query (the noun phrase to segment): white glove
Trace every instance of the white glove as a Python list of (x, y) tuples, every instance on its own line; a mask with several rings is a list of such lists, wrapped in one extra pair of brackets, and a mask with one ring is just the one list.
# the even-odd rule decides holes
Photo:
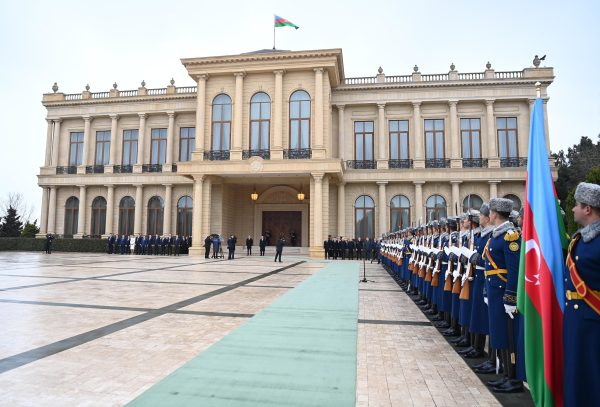
[(505, 311), (509, 316), (512, 319), (514, 319), (514, 314), (516, 310), (516, 306), (514, 305), (510, 305), (504, 304)]
[(484, 297), (483, 299), (485, 304), (488, 305), (488, 297)]

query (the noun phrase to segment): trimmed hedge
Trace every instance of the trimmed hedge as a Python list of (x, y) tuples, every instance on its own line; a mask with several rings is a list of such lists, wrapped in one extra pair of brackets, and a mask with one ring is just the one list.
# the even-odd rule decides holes
[[(52, 251), (65, 252), (106, 252), (107, 248), (107, 239), (81, 239), (57, 238), (53, 240)], [(0, 238), (0, 251), (44, 251), (46, 240), (41, 238)]]

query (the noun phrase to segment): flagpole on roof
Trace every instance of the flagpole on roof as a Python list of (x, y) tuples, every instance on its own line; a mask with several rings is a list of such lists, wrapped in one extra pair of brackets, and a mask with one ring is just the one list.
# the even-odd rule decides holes
[(275, 21), (274, 19), (273, 28), (273, 50), (275, 50), (276, 49), (275, 44), (275, 38), (276, 28)]

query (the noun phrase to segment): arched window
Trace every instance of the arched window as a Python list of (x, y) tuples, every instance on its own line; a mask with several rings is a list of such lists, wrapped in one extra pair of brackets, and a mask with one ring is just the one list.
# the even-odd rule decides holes
[(438, 195), (432, 195), (427, 199), (426, 204), (426, 222), (429, 222), (433, 220), (438, 220), (447, 217), (447, 213), (446, 202), (442, 196)]
[(99, 196), (94, 199), (92, 203), (91, 236), (99, 237), (105, 234), (106, 216), (106, 211), (107, 205), (106, 201), (103, 197)]
[(133, 198), (129, 196), (125, 196), (120, 200), (119, 209), (119, 220), (118, 235), (132, 235), (134, 232), (135, 206), (135, 202)]
[(293, 93), (290, 98), (289, 107), (290, 133), (290, 143), (289, 145), (291, 150), (298, 149), (306, 149), (310, 148), (310, 131), (311, 109), (311, 102), (309, 94), (303, 90), (298, 90)]
[(391, 224), (390, 231), (396, 231), (408, 227), (410, 223), (410, 201), (406, 196), (402, 195), (395, 195), (390, 202), (390, 218)]
[(268, 150), (269, 148), (270, 120), (271, 114), (271, 105), (270, 98), (265, 92), (258, 92), (251, 98), (250, 107), (250, 150)]
[(79, 198), (73, 197), (68, 198), (65, 204), (65, 213), (64, 230), (63, 235), (66, 237), (72, 237), (77, 233), (78, 225), (78, 220)]
[(355, 202), (355, 221), (356, 237), (364, 239), (367, 237), (373, 239), (375, 234), (374, 225), (374, 209), (375, 207), (373, 199), (369, 196), (365, 195), (360, 195)]
[(193, 202), (191, 197), (187, 196), (183, 196), (178, 200), (177, 209), (177, 228), (176, 233), (181, 236), (190, 236), (192, 233), (192, 222)]
[(463, 201), (462, 208), (463, 206), (463, 212), (465, 212), (469, 210), (470, 209), (474, 209), (479, 210), (483, 204), (483, 201), (481, 197), (475, 194), (470, 194), (465, 197)]
[(225, 94), (219, 94), (213, 99), (212, 110), (212, 151), (226, 151), (230, 150), (232, 106), (231, 98)]
[(504, 198), (509, 199), (513, 201), (513, 210), (519, 211), (521, 208), (521, 201), (519, 197), (513, 194), (508, 194), (504, 196)]
[(151, 197), (148, 203), (147, 214), (147, 234), (152, 235), (163, 235), (163, 227), (164, 205), (163, 199), (157, 196)]

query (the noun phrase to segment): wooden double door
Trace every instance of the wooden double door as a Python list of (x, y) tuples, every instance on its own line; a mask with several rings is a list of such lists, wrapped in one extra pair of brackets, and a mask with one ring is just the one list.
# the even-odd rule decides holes
[(268, 239), (268, 245), (274, 245), (280, 236), (284, 237), (286, 246), (301, 246), (302, 212), (298, 211), (264, 211), (262, 214), (262, 232)]

